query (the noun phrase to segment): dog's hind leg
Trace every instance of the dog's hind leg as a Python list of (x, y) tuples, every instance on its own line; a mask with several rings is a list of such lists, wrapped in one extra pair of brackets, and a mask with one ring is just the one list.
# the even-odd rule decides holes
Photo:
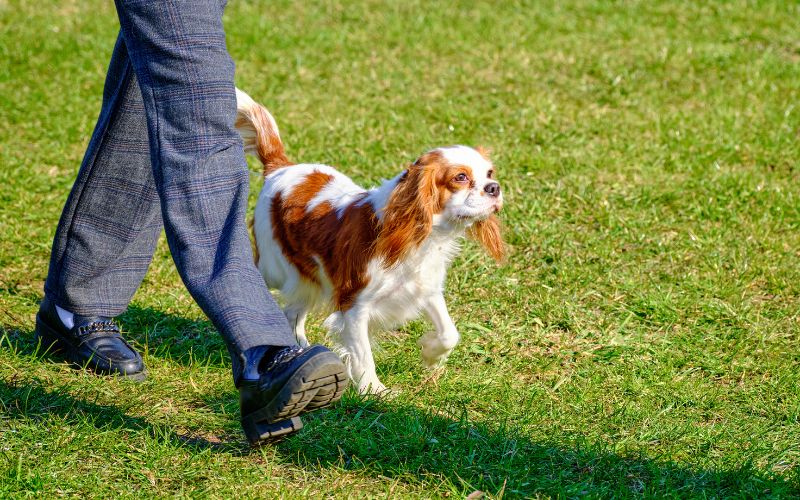
[(303, 347), (310, 345), (306, 336), (305, 323), (310, 308), (305, 304), (290, 304), (285, 307), (283, 311), (286, 316), (288, 322), (293, 331), (299, 345)]
[(425, 313), (436, 329), (425, 334), (417, 341), (422, 349), (422, 356), (425, 367), (432, 368), (443, 364), (458, 342), (460, 337), (455, 325), (448, 312), (443, 295), (437, 294), (430, 299), (424, 306)]

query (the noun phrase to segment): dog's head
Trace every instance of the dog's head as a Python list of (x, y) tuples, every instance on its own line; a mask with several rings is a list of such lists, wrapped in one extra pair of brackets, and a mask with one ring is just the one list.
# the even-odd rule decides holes
[(501, 237), (499, 221), (495, 215), (502, 207), (503, 199), (500, 185), (495, 178), (496, 170), (485, 150), (461, 146), (436, 148), (420, 156), (401, 176), (383, 212), (383, 222), (378, 243), (378, 251), (383, 255), (388, 265), (394, 264), (429, 236), (434, 227), (465, 228), (469, 236), (476, 240), (498, 261), (504, 257), (504, 245)]

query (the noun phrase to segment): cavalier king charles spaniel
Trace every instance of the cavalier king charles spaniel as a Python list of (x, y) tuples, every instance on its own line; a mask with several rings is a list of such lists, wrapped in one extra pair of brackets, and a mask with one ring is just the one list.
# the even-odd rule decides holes
[(238, 114), (236, 122), (247, 152), (258, 156), (264, 167), (264, 185), (257, 202), (253, 223), (256, 264), (269, 287), (279, 290), (285, 302), (284, 312), (300, 345), (308, 345), (304, 325), (309, 311), (323, 310), (329, 313), (324, 326), (341, 347), (350, 377), (362, 393), (378, 393), (387, 390), (377, 377), (371, 346), (371, 332), (379, 328), (391, 328), (417, 317), (422, 311), (436, 328), (418, 339), (425, 367), (441, 366), (459, 341), (459, 333), (447, 309), (443, 293), (447, 267), (459, 249), (459, 241), (465, 235), (477, 241), (498, 261), (504, 257), (504, 246), (496, 213), (502, 208), (503, 198), (494, 167), (484, 150), (461, 146), (442, 147), (427, 152), (397, 176), (367, 191), (331, 166), (316, 164), (295, 164), (286, 157), (275, 120), (266, 109), (237, 88)]

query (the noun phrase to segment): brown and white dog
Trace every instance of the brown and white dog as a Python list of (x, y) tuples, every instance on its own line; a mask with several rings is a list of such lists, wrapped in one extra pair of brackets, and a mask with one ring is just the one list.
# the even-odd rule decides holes
[(257, 155), (264, 166), (265, 181), (255, 209), (254, 226), (257, 265), (269, 287), (279, 290), (285, 302), (284, 311), (300, 345), (307, 345), (304, 323), (310, 310), (321, 309), (330, 313), (324, 325), (343, 351), (350, 377), (362, 392), (378, 393), (387, 389), (377, 378), (369, 334), (376, 329), (396, 326), (424, 312), (436, 328), (419, 339), (424, 364), (429, 368), (442, 364), (459, 341), (459, 333), (447, 310), (443, 294), (446, 271), (465, 234), (479, 242), (497, 261), (503, 258), (504, 248), (496, 215), (504, 203), (499, 184), (495, 181), (495, 168), (484, 151), (464, 146), (439, 147), (422, 155), (402, 173), (367, 191), (330, 166), (317, 164), (294, 164), (286, 157), (275, 120), (266, 109), (237, 88), (238, 113), (236, 125), (243, 138), (246, 152)]

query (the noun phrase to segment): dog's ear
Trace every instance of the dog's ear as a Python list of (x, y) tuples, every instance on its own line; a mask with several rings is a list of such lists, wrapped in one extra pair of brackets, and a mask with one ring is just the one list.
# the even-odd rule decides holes
[(432, 232), (433, 216), (440, 210), (439, 203), (438, 188), (436, 183), (437, 167), (435, 160), (424, 155), (408, 168), (393, 191), (383, 212), (383, 219), (377, 242), (377, 253), (382, 256), (387, 267), (393, 265), (404, 258), (412, 249), (417, 247)]
[(506, 247), (502, 237), (501, 225), (499, 220), (494, 214), (488, 218), (474, 223), (467, 231), (469, 237), (480, 244), (498, 263), (503, 262), (506, 254)]
[(490, 158), (492, 151), (491, 149), (483, 146), (477, 146), (476, 151), (486, 160), (491, 162), (491, 158)]

